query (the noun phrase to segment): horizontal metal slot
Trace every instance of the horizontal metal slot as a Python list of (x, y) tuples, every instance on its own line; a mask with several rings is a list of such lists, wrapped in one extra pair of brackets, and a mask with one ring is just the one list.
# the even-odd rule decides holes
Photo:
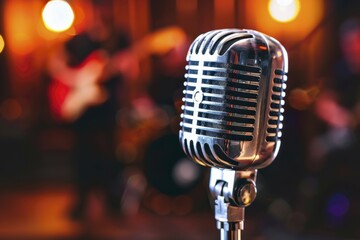
[(198, 129), (196, 132), (196, 134), (201, 135), (213, 137), (219, 138), (221, 139), (225, 139), (237, 141), (251, 141), (253, 138), (253, 136), (244, 135), (230, 134), (221, 133), (210, 131), (202, 130)]

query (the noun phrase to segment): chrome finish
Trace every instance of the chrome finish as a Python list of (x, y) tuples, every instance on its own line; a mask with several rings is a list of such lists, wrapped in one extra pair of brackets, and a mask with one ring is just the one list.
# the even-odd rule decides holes
[(255, 200), (256, 194), (256, 178), (257, 170), (245, 171), (238, 171), (226, 169), (211, 168), (211, 172), (209, 184), (210, 191), (214, 200), (215, 218), (217, 222), (217, 227), (220, 231), (221, 240), (241, 240), (241, 232), (244, 228), (244, 221), (245, 207), (251, 204)]
[(219, 196), (225, 197), (225, 202), (229, 202), (233, 205), (245, 207), (251, 204), (254, 200), (257, 192), (255, 183), (256, 181), (257, 170), (241, 171), (237, 171), (226, 169), (215, 168), (211, 168), (211, 171), (209, 185), (210, 193), (215, 201)]
[(181, 128), (179, 136), (184, 152), (198, 163), (205, 166), (245, 171), (262, 168), (270, 164), (277, 155), (280, 145), (284, 101), (288, 67), (287, 53), (283, 46), (275, 39), (253, 30), (224, 29), (211, 31), (197, 37), (190, 47), (187, 57), (187, 69), (183, 102), (184, 100)]
[(280, 145), (284, 103), (288, 66), (288, 59), (286, 50), (278, 41), (268, 36), (253, 30), (225, 29), (211, 31), (197, 37), (190, 47), (187, 56), (186, 77), (181, 119), (179, 136), (184, 152), (193, 160), (202, 165), (211, 167), (211, 172), (209, 186), (215, 205), (215, 217), (220, 234), (222, 240), (240, 240), (244, 224), (244, 217), (245, 207), (251, 204), (256, 196), (256, 179), (257, 169), (262, 168), (270, 164), (277, 155)]

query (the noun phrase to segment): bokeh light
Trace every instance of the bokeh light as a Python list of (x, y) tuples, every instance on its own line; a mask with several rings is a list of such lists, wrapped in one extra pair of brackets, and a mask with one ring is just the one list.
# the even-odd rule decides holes
[(327, 211), (330, 216), (336, 219), (339, 219), (343, 217), (348, 212), (350, 205), (350, 203), (348, 197), (341, 193), (334, 193), (329, 199), (327, 205)]
[(270, 0), (269, 3), (268, 7), (270, 14), (276, 21), (283, 22), (289, 22), (295, 19), (297, 16), (300, 10), (300, 4), (299, 0)]
[(183, 187), (186, 187), (194, 183), (200, 176), (200, 171), (198, 165), (197, 165), (192, 161), (187, 158), (183, 158), (178, 161), (175, 166), (173, 170), (173, 177), (176, 183)]
[(74, 13), (72, 8), (66, 1), (62, 0), (50, 0), (45, 6), (42, 12), (42, 17), (45, 27), (51, 31), (58, 32), (66, 31), (67, 30), (72, 26), (74, 19)]
[(0, 54), (2, 52), (5, 46), (5, 43), (3, 38), (0, 34)]

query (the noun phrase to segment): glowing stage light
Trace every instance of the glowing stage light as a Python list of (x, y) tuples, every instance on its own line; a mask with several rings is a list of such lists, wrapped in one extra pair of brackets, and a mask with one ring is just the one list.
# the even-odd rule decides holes
[(0, 35), (0, 53), (3, 51), (5, 44), (3, 37)]
[(299, 0), (270, 0), (269, 2), (268, 9), (270, 13), (271, 17), (273, 17), (276, 21), (283, 22), (289, 22), (295, 19), (297, 16), (300, 10), (300, 4)]
[(68, 30), (72, 25), (74, 20), (74, 14), (73, 10), (69, 4), (66, 1), (62, 0), (52, 0), (48, 2), (47, 3), (42, 12), (42, 17), (44, 24), (46, 27), (48, 29), (55, 32), (60, 32)]

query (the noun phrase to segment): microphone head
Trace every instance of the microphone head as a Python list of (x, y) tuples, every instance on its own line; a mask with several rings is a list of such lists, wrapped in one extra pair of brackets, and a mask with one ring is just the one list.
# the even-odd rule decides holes
[(182, 147), (185, 153), (196, 162), (205, 166), (238, 170), (249, 170), (261, 168), (270, 164), (277, 155), (280, 145), (284, 103), (288, 66), (288, 59), (286, 50), (277, 40), (254, 30), (224, 29), (207, 32), (197, 37), (190, 47), (187, 56), (187, 62), (184, 86), (185, 86), (179, 136)]

